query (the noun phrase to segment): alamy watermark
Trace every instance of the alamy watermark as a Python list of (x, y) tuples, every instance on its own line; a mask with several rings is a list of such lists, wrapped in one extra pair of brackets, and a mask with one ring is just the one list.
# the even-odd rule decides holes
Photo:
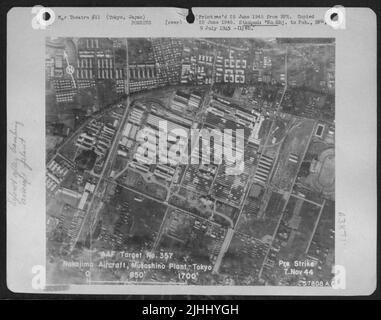
[(148, 165), (155, 164), (168, 164), (174, 166), (180, 164), (212, 164), (219, 165), (223, 163), (225, 166), (225, 173), (228, 175), (237, 175), (242, 173), (244, 169), (244, 129), (227, 129), (221, 130), (217, 129), (193, 128), (187, 130), (180, 126), (169, 130), (167, 121), (158, 121), (158, 131), (148, 126), (138, 131), (136, 138), (139, 144), (135, 154), (135, 158), (137, 162)]

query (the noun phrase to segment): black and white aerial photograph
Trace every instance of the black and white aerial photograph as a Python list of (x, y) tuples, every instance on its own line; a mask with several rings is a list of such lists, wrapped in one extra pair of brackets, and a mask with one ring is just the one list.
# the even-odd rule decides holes
[(331, 38), (46, 38), (46, 209), (47, 283), (90, 284), (167, 284), (251, 286), (331, 286), (335, 250), (335, 40)]
[[(6, 253), (5, 285), (11, 298), (94, 300), (129, 300), (128, 315), (140, 319), (209, 316), (243, 315), (245, 307), (253, 314), (254, 300), (379, 299), (377, 193), (377, 12), (371, 8), (318, 3), (309, 7), (224, 7), (212, 6), (166, 7), (134, 6), (130, 0), (131, 7), (110, 6), (46, 7), (41, 5), (10, 8), (6, 15), (7, 32), (6, 73), (6, 169), (6, 230), (2, 231)], [(246, 306), (238, 300), (249, 300)]]

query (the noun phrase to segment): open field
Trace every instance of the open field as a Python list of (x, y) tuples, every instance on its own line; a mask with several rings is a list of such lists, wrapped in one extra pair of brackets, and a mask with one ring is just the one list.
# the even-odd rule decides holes
[[(280, 150), (280, 155), (276, 165), (276, 169), (271, 182), (272, 185), (277, 187), (286, 191), (290, 190), (293, 182), (296, 177), (298, 168), (298, 163), (301, 161), (309, 142), (310, 136), (314, 127), (314, 120), (301, 120), (288, 134), (284, 141)], [(296, 161), (290, 161), (290, 156), (295, 157)]]
[(267, 203), (266, 208), (261, 216), (250, 214), (242, 214), (240, 219), (238, 223), (238, 231), (245, 234), (249, 235), (255, 238), (265, 242), (271, 242), (274, 233), (284, 206), (286, 201), (282, 195), (276, 192), (272, 192), (270, 197)]

